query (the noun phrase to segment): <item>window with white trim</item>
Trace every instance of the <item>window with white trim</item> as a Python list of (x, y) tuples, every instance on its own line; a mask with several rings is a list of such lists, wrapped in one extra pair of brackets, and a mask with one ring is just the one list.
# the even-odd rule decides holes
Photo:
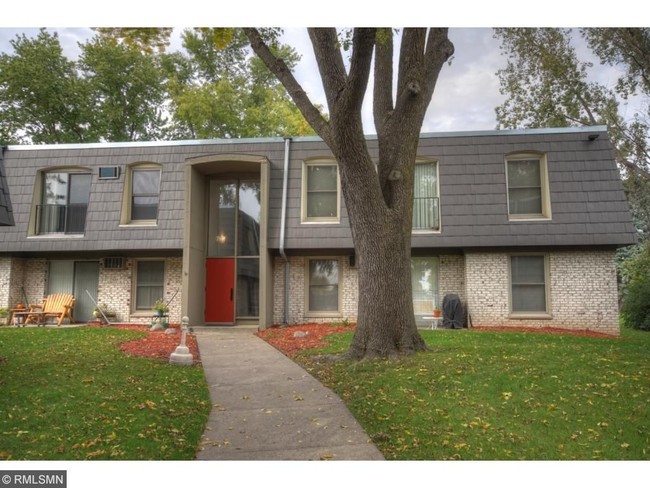
[(161, 260), (142, 260), (136, 262), (135, 299), (135, 311), (149, 311), (157, 300), (163, 299), (164, 289), (164, 276), (165, 262)]
[(518, 154), (509, 156), (506, 160), (506, 166), (508, 201), (508, 210), (510, 219), (524, 219), (551, 218), (551, 213), (546, 158), (539, 154)]
[(322, 259), (308, 259), (306, 267), (307, 277), (307, 309), (308, 313), (324, 314), (338, 313), (339, 309), (339, 263), (338, 259)]
[(125, 187), (122, 213), (121, 224), (140, 224), (149, 225), (156, 224), (158, 215), (160, 195), (161, 173), (161, 166), (154, 163), (141, 163), (128, 168), (125, 180)]
[(337, 162), (333, 160), (315, 160), (304, 162), (302, 180), (302, 201), (301, 222), (334, 223), (339, 223), (340, 195), (340, 185)]
[(440, 229), (438, 186), (438, 178), (437, 163), (433, 162), (416, 162), (414, 169), (414, 184), (412, 229), (415, 231), (436, 231)]
[(548, 299), (547, 278), (547, 258), (543, 255), (511, 255), (510, 260), (511, 300), (511, 314), (548, 314), (547, 297)]

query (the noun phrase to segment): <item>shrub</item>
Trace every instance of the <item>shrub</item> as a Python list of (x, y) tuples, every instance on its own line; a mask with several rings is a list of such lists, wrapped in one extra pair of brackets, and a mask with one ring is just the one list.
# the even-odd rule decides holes
[(646, 243), (643, 247), (642, 252), (625, 264), (626, 270), (628, 271), (629, 281), (627, 285), (624, 301), (621, 310), (621, 315), (624, 325), (636, 329), (645, 330), (650, 331), (650, 244)]

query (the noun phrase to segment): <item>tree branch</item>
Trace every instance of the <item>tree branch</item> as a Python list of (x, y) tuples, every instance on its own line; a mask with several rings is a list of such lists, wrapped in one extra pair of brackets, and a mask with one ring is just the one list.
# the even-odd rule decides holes
[(251, 47), (258, 56), (283, 85), (294, 102), (307, 121), (321, 138), (327, 142), (332, 141), (331, 130), (329, 124), (319, 111), (313, 104), (301, 86), (297, 81), (282, 59), (276, 57), (270, 50), (262, 38), (258, 30), (254, 28), (245, 28), (243, 29), (251, 43)]
[(373, 109), (374, 121), (376, 129), (379, 135), (383, 134), (385, 125), (393, 110), (393, 91), (392, 87), (393, 75), (393, 38), (392, 34), (388, 29), (388, 35), (384, 36), (385, 29), (377, 32), (378, 38), (375, 44), (375, 59), (373, 96), (374, 94)]

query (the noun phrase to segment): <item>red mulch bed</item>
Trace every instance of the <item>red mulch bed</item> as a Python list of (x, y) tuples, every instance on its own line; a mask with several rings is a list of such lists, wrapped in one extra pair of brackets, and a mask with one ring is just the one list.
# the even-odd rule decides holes
[[(146, 358), (156, 359), (168, 361), (170, 356), (180, 344), (181, 336), (179, 324), (172, 324), (168, 327), (178, 329), (178, 332), (174, 334), (167, 334), (163, 331), (151, 331), (149, 326), (145, 325), (123, 324), (110, 326), (113, 328), (146, 332), (146, 336), (142, 338), (126, 342), (120, 345), (120, 349), (128, 355)], [(199, 352), (197, 342), (195, 337), (188, 333), (186, 336), (186, 344), (189, 348), (190, 352), (193, 356), (195, 365), (200, 362)]]
[[(345, 332), (354, 330), (354, 324), (350, 325), (335, 325), (328, 323), (309, 323), (282, 327), (274, 326), (265, 330), (256, 333), (256, 335), (263, 339), (288, 356), (294, 355), (302, 350), (321, 347), (326, 345), (324, 337), (331, 334)], [(299, 332), (307, 334), (303, 337), (299, 337), (303, 334), (294, 335)]]

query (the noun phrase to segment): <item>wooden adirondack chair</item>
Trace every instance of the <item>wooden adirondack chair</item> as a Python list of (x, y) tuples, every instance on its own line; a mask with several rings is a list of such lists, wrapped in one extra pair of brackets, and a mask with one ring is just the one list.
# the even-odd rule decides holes
[(30, 305), (30, 310), (33, 314), (28, 315), (25, 324), (33, 323), (44, 324), (48, 318), (55, 318), (57, 321), (57, 326), (60, 326), (65, 318), (68, 318), (71, 324), (75, 323), (73, 317), (72, 313), (75, 303), (75, 299), (73, 295), (65, 293), (57, 293), (50, 295), (44, 299), (42, 305)]

